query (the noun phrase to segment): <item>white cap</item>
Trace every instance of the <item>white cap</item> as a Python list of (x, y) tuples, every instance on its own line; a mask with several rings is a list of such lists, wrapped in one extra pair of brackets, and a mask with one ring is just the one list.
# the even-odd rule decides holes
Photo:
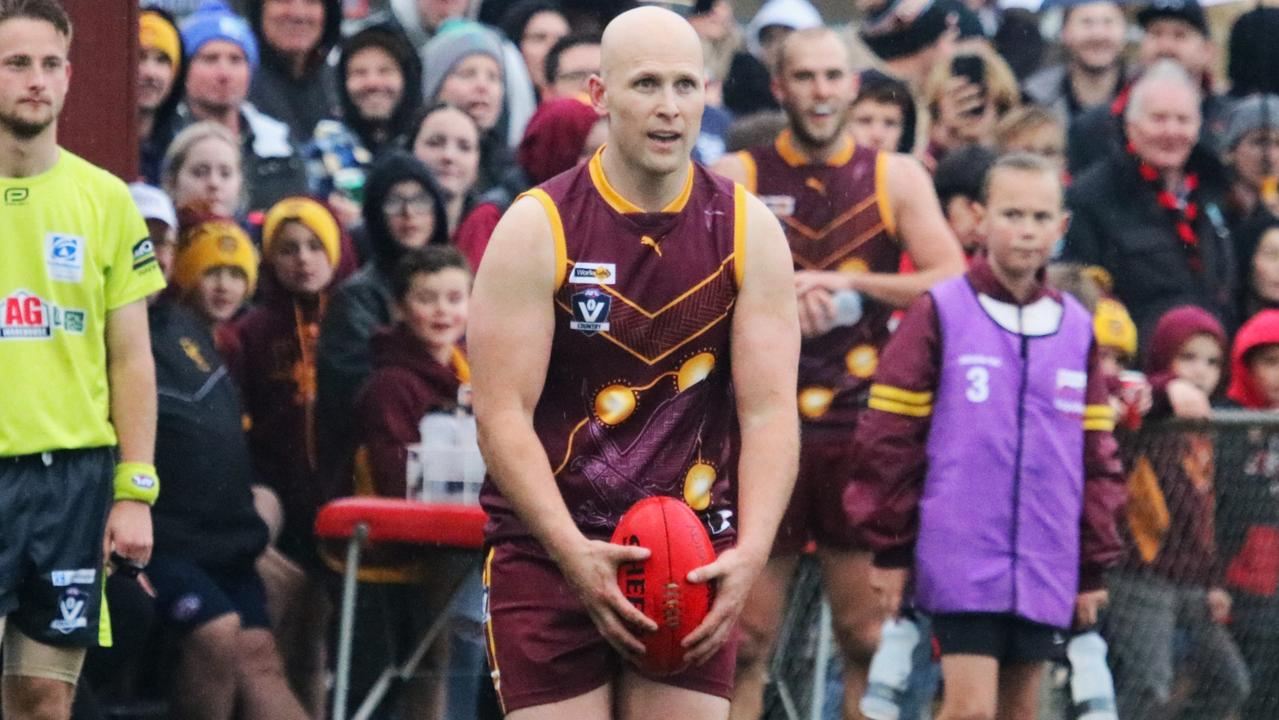
[(165, 223), (171, 228), (177, 228), (178, 223), (173, 203), (164, 191), (154, 186), (139, 182), (129, 184), (131, 196), (145, 220), (158, 220)]

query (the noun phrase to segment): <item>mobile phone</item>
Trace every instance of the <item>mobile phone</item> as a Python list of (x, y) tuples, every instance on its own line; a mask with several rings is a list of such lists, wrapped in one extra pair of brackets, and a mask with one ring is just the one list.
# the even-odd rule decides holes
[[(981, 88), (981, 94), (984, 102), (986, 92), (985, 83), (985, 65), (981, 57), (974, 55), (960, 55), (953, 58), (951, 62), (951, 77), (962, 77), (972, 84)], [(983, 110), (979, 108), (966, 113), (972, 115), (981, 115)]]

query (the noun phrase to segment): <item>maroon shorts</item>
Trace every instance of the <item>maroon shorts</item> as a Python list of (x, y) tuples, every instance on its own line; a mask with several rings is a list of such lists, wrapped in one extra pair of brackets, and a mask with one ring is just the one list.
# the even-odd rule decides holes
[[(523, 708), (555, 703), (577, 697), (617, 679), (624, 662), (598, 631), (585, 608), (568, 585), (554, 562), (538, 547), (524, 542), (504, 542), (488, 550), (484, 571), (488, 662), (504, 715)], [(651, 679), (664, 684), (729, 699), (732, 693), (737, 641), (731, 640), (706, 663), (672, 676)]]
[(843, 492), (849, 480), (853, 462), (853, 430), (848, 430), (846, 434), (830, 431), (814, 432), (806, 429), (802, 434), (798, 475), (791, 499), (778, 530), (772, 552), (774, 557), (798, 554), (813, 540), (824, 547), (840, 550), (861, 549), (854, 541), (849, 521), (843, 505)]

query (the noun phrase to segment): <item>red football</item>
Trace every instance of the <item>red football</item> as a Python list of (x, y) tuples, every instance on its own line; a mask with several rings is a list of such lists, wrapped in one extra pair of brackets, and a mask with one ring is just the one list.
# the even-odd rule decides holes
[(612, 536), (612, 543), (645, 547), (652, 552), (645, 562), (625, 563), (618, 569), (618, 584), (628, 601), (658, 624), (658, 631), (640, 637), (647, 649), (640, 664), (643, 671), (657, 676), (673, 674), (684, 666), (684, 650), (679, 643), (708, 615), (712, 597), (710, 583), (693, 584), (686, 580), (689, 571), (714, 561), (715, 552), (707, 532), (690, 507), (680, 499), (656, 495), (637, 502), (623, 515)]

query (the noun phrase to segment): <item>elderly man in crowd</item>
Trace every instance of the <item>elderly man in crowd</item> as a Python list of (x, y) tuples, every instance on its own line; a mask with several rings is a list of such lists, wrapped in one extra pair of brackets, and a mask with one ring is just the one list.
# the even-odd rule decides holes
[(1114, 152), (1079, 178), (1066, 197), (1073, 219), (1065, 240), (1064, 259), (1102, 267), (1116, 279), (1115, 290), (1134, 318), (1144, 341), (1163, 312), (1177, 305), (1194, 304), (1211, 311), (1229, 327), (1235, 272), (1228, 231), (1220, 205), (1228, 182), (1217, 159), (1197, 145), (1201, 125), (1199, 84), (1178, 64), (1165, 59), (1154, 64), (1133, 87), (1123, 116), (1129, 147)]

